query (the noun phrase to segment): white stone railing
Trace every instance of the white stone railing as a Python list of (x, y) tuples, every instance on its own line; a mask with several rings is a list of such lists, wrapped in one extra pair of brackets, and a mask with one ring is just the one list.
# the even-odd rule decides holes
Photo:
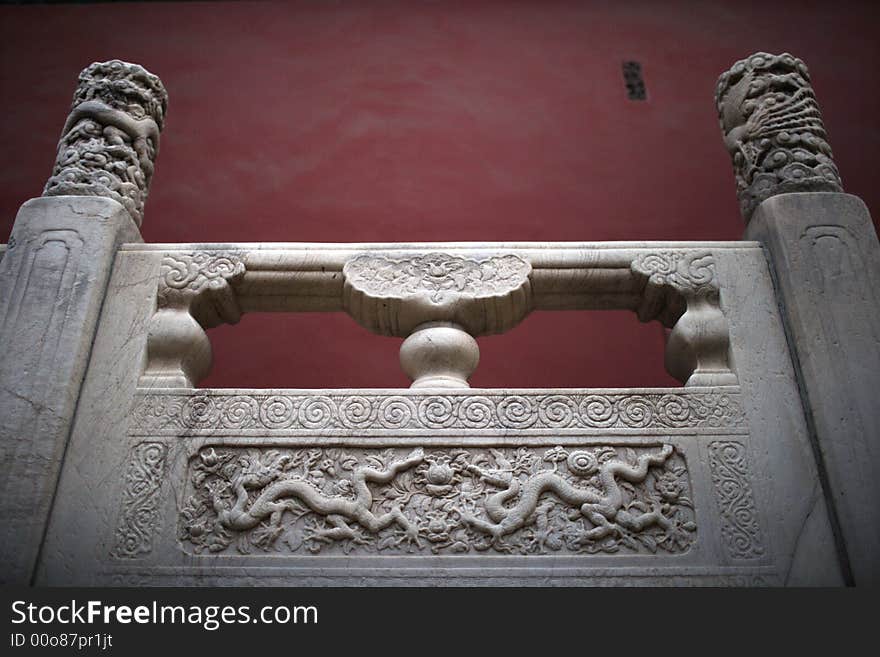
[[(756, 53), (720, 77), (716, 101), (750, 241), (690, 243), (142, 244), (139, 232), (168, 100), (160, 80), (137, 65), (117, 61), (95, 64), (83, 71), (44, 197), (22, 205), (8, 246), (0, 246), (0, 463), (1, 581), (53, 584), (136, 583), (427, 583), (576, 583), (803, 584), (878, 583), (878, 433), (880, 248), (865, 205), (843, 191), (805, 65), (792, 56)], [(624, 309), (668, 327), (665, 364), (684, 387), (644, 389), (470, 389), (467, 381), (479, 363), (478, 337), (513, 330), (532, 310), (601, 310)], [(341, 312), (378, 335), (404, 338), (399, 357), (412, 389), (321, 390), (197, 389), (212, 365), (208, 329), (251, 312)]]

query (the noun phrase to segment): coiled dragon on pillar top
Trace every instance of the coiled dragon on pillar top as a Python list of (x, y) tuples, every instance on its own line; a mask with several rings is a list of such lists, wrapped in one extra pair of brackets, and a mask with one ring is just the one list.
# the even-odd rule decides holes
[(108, 62), (94, 63), (82, 71), (69, 115), (62, 132), (55, 165), (43, 191), (44, 196), (74, 195), (81, 196), (104, 196), (114, 199), (124, 206), (135, 223), (140, 227), (159, 146), (159, 136), (164, 124), (168, 96), (159, 78), (139, 65), (113, 60)]
[(743, 217), (748, 221), (759, 203), (772, 196), (788, 192), (842, 191), (841, 179), (834, 161), (806, 65), (790, 54), (773, 55), (760, 52), (738, 62), (718, 79), (715, 98), (725, 145), (731, 156), (737, 183), (737, 193)]

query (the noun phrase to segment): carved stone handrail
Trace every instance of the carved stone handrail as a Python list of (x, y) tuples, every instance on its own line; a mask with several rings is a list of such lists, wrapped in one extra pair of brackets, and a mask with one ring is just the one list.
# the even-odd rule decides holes
[(742, 248), (750, 243), (710, 243), (697, 248), (688, 243), (590, 245), (566, 243), (542, 244), (486, 244), (362, 245), (192, 245), (184, 252), (157, 245), (126, 245), (125, 251), (164, 251), (157, 293), (157, 310), (149, 329), (147, 367), (141, 379), (141, 387), (193, 387), (211, 368), (210, 342), (203, 330), (223, 322), (235, 323), (243, 312), (346, 311), (362, 325), (378, 334), (407, 338), (401, 350), (401, 363), (416, 387), (465, 387), (478, 362), (479, 352), (474, 337), (510, 330), (532, 310), (626, 309), (635, 311), (642, 321), (658, 320), (670, 329), (665, 362), (670, 373), (688, 386), (734, 385), (737, 380), (730, 366), (728, 324), (722, 312), (713, 249)]
[(140, 380), (141, 387), (191, 387), (209, 372), (212, 361), (210, 342), (204, 330), (222, 323), (235, 323), (240, 319), (241, 311), (230, 284), (241, 280), (246, 270), (239, 254), (229, 253), (195, 252), (165, 256), (162, 261), (157, 296), (157, 309), (150, 322), (147, 343), (148, 368)]

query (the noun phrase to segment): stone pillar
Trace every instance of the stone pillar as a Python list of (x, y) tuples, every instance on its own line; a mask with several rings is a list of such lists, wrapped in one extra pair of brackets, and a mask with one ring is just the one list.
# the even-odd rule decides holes
[(762, 241), (775, 273), (776, 292), (783, 314), (820, 469), (834, 513), (841, 560), (851, 582), (860, 585), (880, 585), (880, 403), (877, 396), (880, 389), (880, 245), (866, 206), (856, 197), (844, 193), (804, 63), (790, 55), (757, 54), (737, 63), (719, 79), (716, 100), (724, 141), (733, 161), (741, 210), (747, 223), (746, 238)]
[(93, 64), (82, 72), (71, 110), (60, 139), (55, 167), (41, 198), (29, 200), (19, 210), (0, 271), (0, 442), (0, 582), (21, 584), (30, 582), (43, 538), (105, 290), (118, 246), (125, 242), (141, 242), (139, 231), (168, 97), (159, 79), (137, 65), (113, 61)]

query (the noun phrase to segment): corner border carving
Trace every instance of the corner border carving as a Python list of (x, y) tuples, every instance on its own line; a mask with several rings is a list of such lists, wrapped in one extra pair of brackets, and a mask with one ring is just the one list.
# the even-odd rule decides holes
[(153, 548), (153, 538), (161, 521), (159, 506), (168, 450), (166, 444), (155, 442), (141, 442), (130, 451), (123, 492), (122, 506), (118, 519), (111, 556), (120, 559), (136, 559), (151, 553)]
[(760, 525), (750, 482), (746, 447), (741, 443), (733, 441), (717, 441), (709, 444), (709, 462), (716, 499), (721, 520), (721, 529), (725, 551), (730, 559), (754, 559), (762, 557), (765, 553)]

